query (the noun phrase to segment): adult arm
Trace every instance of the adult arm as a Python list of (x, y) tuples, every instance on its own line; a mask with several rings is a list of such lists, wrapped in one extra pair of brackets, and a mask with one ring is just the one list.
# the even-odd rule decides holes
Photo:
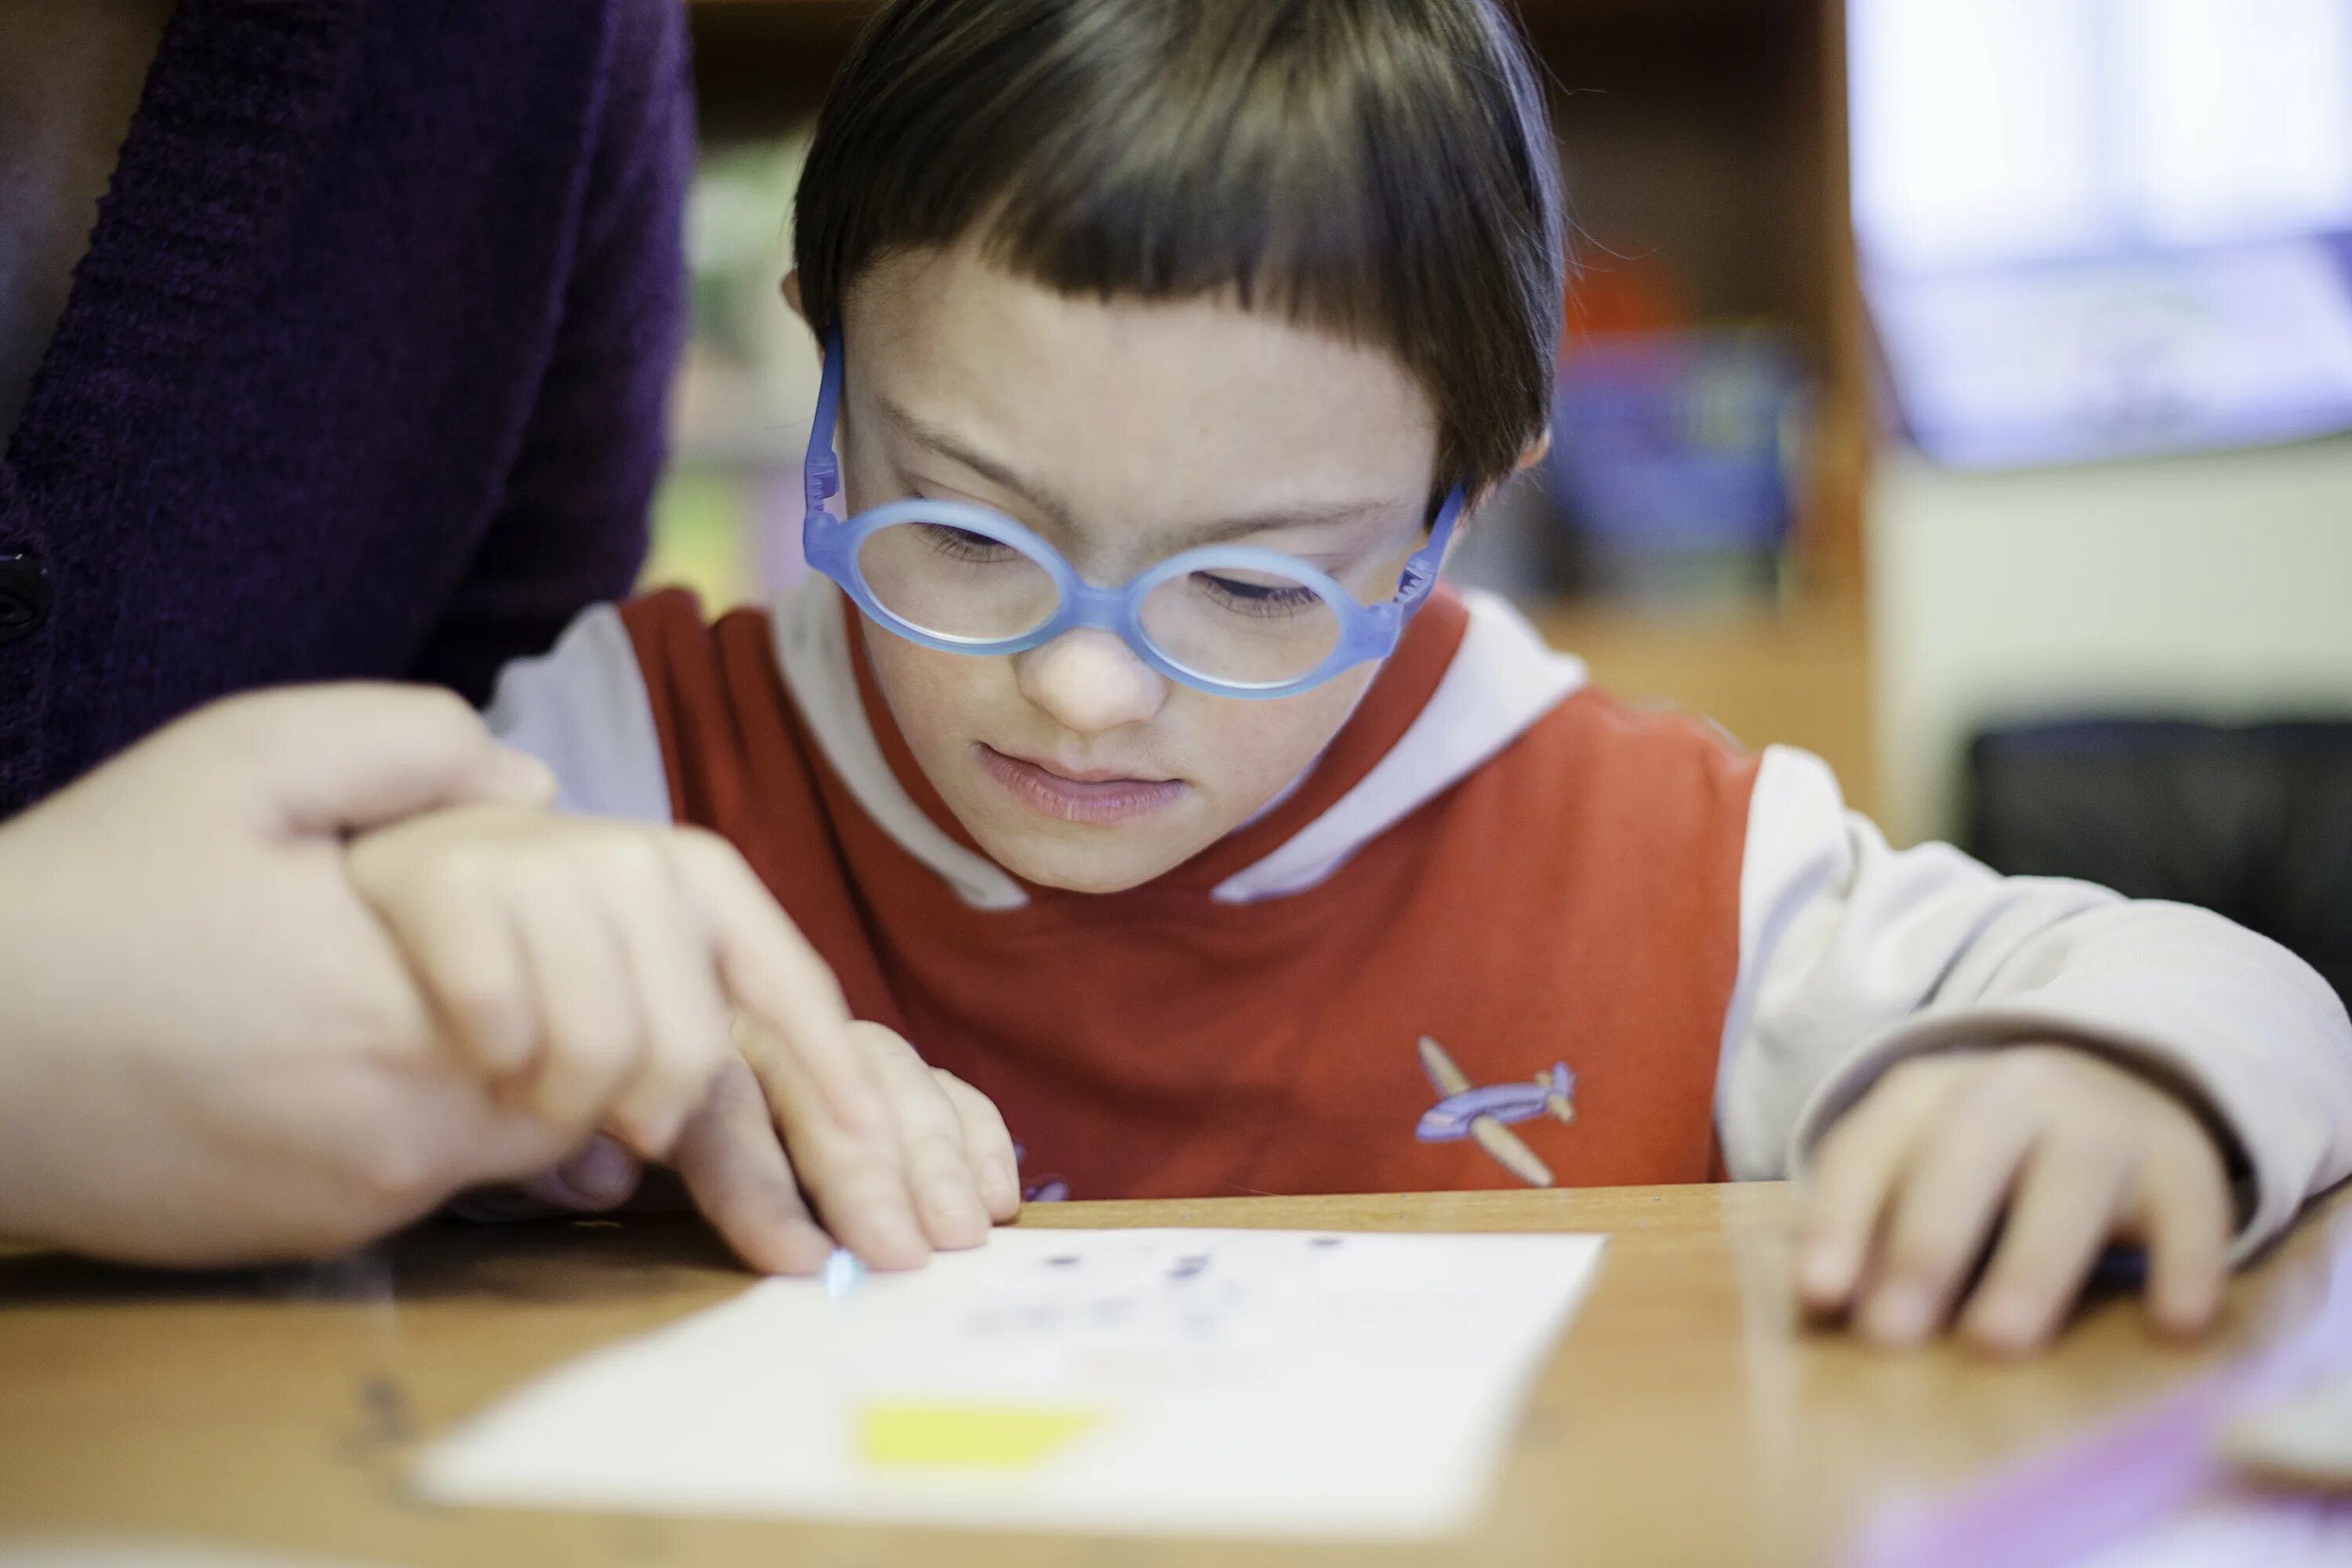
[(688, 291), (683, 219), (694, 160), (693, 105), (684, 5), (610, 0), (603, 62), (604, 81), (571, 271), (555, 346), (499, 511), (413, 674), (484, 701), (500, 668), (514, 658), (541, 652), (586, 605), (625, 596), (644, 560), (650, 501), (665, 455), (667, 394), (686, 333)]

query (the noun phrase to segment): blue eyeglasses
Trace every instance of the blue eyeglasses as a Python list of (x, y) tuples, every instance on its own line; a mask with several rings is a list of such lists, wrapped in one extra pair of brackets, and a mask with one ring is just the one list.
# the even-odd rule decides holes
[(1293, 556), (1244, 546), (1213, 546), (1179, 553), (1116, 588), (1087, 584), (1057, 550), (1009, 517), (973, 504), (921, 499), (889, 503), (843, 521), (824, 510), (841, 487), (834, 438), (844, 374), (844, 342), (837, 329), (830, 337), (804, 468), (803, 549), (808, 562), (844, 589), (863, 613), (902, 637), (933, 649), (982, 656), (1008, 655), (1040, 647), (1080, 626), (1115, 633), (1146, 664), (1169, 678), (1210, 694), (1245, 699), (1277, 699), (1310, 689), (1351, 667), (1391, 655), (1406, 624), (1432, 591), (1465, 496), (1458, 485), (1440, 507), (1426, 543), (1408, 560), (1392, 599), (1366, 606), (1330, 575)]

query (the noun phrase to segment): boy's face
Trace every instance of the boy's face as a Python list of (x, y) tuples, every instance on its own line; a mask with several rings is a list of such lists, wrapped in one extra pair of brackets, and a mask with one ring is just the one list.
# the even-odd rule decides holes
[[(1276, 549), (1313, 562), (1368, 603), (1387, 598), (1424, 531), (1438, 440), (1434, 409), (1417, 382), (1386, 352), (1350, 345), (1219, 300), (1168, 305), (1065, 297), (959, 250), (895, 259), (863, 275), (844, 302), (849, 367), (840, 430), (847, 506), (857, 511), (911, 496), (973, 501), (1008, 514), (1052, 542), (1090, 583), (1116, 585), (1180, 551), (1213, 541)], [(915, 757), (950, 809), (995, 862), (1034, 883), (1090, 892), (1124, 890), (1176, 867), (1250, 818), (1308, 768), (1351, 712), (1378, 667), (1363, 665), (1299, 696), (1265, 701), (1213, 697), (1162, 678), (1111, 634), (1082, 629), (1020, 656), (976, 657), (929, 650), (868, 623), (865, 636), (881, 690)]]

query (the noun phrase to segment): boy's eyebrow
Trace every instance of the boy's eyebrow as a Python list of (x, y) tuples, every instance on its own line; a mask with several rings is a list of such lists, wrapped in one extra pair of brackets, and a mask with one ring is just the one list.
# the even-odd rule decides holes
[[(969, 469), (1027, 502), (1057, 526), (1070, 531), (1074, 510), (1049, 489), (962, 443), (951, 434), (921, 419), (884, 394), (875, 394), (883, 414), (914, 442)], [(1335, 524), (1397, 511), (1399, 504), (1391, 498), (1364, 497), (1288, 505), (1259, 512), (1219, 520), (1180, 533), (1169, 542), (1171, 551), (1196, 548), (1281, 528)]]
[(886, 418), (918, 444), (969, 469), (1025, 500), (1058, 525), (1067, 528), (1072, 510), (1044, 486), (1031, 482), (1004, 465), (968, 447), (948, 432), (928, 423), (883, 393), (874, 394)]

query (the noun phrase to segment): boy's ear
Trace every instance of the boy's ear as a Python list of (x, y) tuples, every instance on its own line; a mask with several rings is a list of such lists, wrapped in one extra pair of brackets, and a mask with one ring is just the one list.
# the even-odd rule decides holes
[(791, 310), (805, 322), (807, 319), (802, 295), (797, 268), (786, 272), (782, 283), (781, 293)]
[[(1523, 447), (1516, 464), (1512, 478), (1540, 464), (1552, 449), (1553, 438), (1551, 431), (1548, 426), (1541, 434)], [(1474, 513), (1495, 497), (1509, 481), (1507, 478), (1486, 489), (1472, 498), (1467, 511)]]

